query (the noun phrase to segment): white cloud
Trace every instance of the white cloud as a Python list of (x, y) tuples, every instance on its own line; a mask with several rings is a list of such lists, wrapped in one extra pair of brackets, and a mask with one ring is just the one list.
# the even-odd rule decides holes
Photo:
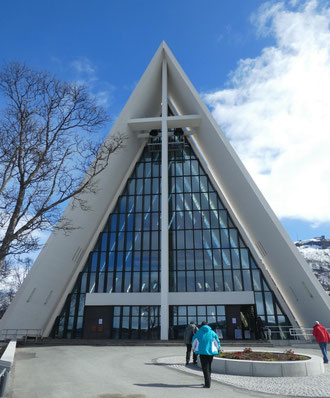
[(80, 57), (71, 62), (71, 65), (74, 70), (75, 69), (77, 73), (81, 74), (85, 74), (90, 76), (94, 76), (96, 72), (96, 69), (92, 62), (86, 57)]
[(96, 101), (97, 105), (102, 106), (106, 108), (109, 107), (113, 100), (113, 92), (115, 91), (115, 87), (107, 82), (101, 81), (98, 76), (97, 67), (93, 63), (88, 57), (79, 57), (71, 62), (70, 66), (73, 70), (75, 74), (75, 79), (78, 84), (86, 86), (90, 91)]
[(329, 30), (330, 16), (330, 6), (322, 8), (317, 0), (304, 2), (296, 1), (288, 5), (284, 3), (265, 3), (252, 18), (259, 34), (264, 35), (272, 35), (276, 41), (276, 46), (264, 48), (259, 57), (252, 59), (243, 59), (231, 76), (228, 89), (205, 94), (204, 98), (213, 110), (214, 116), (223, 129), (263, 193), (279, 217), (297, 218), (316, 223), (330, 221), (330, 160), (330, 34)]

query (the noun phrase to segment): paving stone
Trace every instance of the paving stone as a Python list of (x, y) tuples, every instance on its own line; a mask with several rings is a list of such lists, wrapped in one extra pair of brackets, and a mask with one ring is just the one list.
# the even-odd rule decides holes
[[(252, 391), (271, 394), (275, 395), (309, 397), (330, 397), (330, 366), (326, 365), (324, 374), (315, 376), (295, 377), (261, 377), (241, 376), (220, 374), (212, 373), (212, 380), (236, 387)], [(173, 357), (160, 358), (158, 361), (162, 363), (166, 363), (169, 367), (182, 371), (198, 375), (203, 377), (202, 370), (194, 365), (184, 366), (182, 355)]]

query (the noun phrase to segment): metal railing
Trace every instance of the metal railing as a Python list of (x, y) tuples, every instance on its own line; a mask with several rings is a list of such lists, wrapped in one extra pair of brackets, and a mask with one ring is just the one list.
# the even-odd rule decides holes
[[(294, 339), (299, 339), (302, 337), (311, 342), (313, 339), (313, 328), (299, 327), (295, 328), (290, 328), (290, 335), (293, 336)], [(330, 329), (328, 326), (327, 328), (326, 328), (330, 334)]]
[(292, 338), (290, 332), (290, 326), (266, 326), (264, 330), (264, 332), (266, 339), (270, 341), (273, 340), (287, 340), (291, 338)]
[[(302, 327), (280, 326), (266, 326), (264, 331), (265, 337), (269, 340), (285, 340), (290, 339), (311, 342), (313, 341), (313, 328)], [(330, 332), (330, 328), (326, 329)]]
[(5, 394), (6, 384), (7, 382), (8, 370), (9, 369), (5, 368), (1, 371), (0, 376), (0, 397), (3, 397)]
[(1, 340), (7, 340), (12, 339), (28, 341), (26, 339), (33, 338), (37, 341), (38, 339), (42, 337), (42, 329), (2, 329), (1, 332)]

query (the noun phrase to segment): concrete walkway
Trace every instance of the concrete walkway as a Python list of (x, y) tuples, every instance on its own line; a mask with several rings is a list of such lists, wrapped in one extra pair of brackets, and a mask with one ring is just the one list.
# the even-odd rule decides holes
[[(246, 397), (278, 397), (291, 396), (330, 397), (330, 369), (328, 364), (326, 374), (312, 377), (286, 378), (262, 378), (231, 376), (227, 375), (213, 374), (211, 389), (202, 389), (203, 378), (201, 370), (192, 365), (184, 366), (185, 347), (160, 347), (144, 346), (132, 347), (110, 346), (59, 346), (45, 347), (36, 346), (17, 349), (9, 387), (7, 397), (12, 398), (151, 398), (215, 397), (237, 398)], [(310, 349), (294, 348), (296, 352), (322, 356), (318, 349)], [(230, 350), (229, 346), (224, 350)]]

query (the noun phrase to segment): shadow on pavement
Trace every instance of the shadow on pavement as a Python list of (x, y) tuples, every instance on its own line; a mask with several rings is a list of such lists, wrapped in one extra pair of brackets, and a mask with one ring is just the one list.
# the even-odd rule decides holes
[(145, 384), (135, 384), (133, 385), (144, 387), (152, 387), (171, 388), (202, 388), (203, 386), (203, 384), (185, 384), (187, 385), (182, 384), (178, 385), (179, 384), (174, 384), (156, 383), (149, 383)]

